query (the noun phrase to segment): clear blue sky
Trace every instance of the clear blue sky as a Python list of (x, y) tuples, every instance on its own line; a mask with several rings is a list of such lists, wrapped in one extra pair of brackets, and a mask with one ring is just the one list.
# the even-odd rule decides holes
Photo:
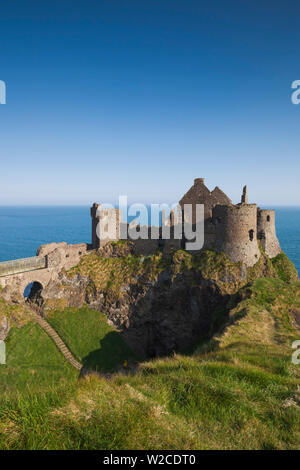
[(239, 199), (243, 184), (248, 184), (250, 201), (260, 204), (300, 204), (300, 107), (291, 103), (291, 82), (300, 78), (300, 5), (298, 1), (230, 0), (211, 1), (171, 0), (68, 0), (15, 0), (1, 3), (0, 26), (0, 78), (7, 84), (7, 105), (0, 105), (0, 204), (89, 204), (95, 201), (114, 202), (118, 194), (127, 194), (131, 201), (148, 202), (172, 202), (178, 200), (191, 185), (195, 177), (206, 177), (208, 187), (220, 186), (235, 201)]

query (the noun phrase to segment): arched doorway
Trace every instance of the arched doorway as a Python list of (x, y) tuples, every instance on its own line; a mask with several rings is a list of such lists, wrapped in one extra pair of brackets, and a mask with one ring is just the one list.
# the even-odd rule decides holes
[(41, 307), (43, 303), (43, 299), (41, 294), (43, 289), (43, 287), (41, 283), (37, 281), (36, 281), (29, 283), (26, 287), (23, 294), (26, 301), (29, 302), (35, 303)]

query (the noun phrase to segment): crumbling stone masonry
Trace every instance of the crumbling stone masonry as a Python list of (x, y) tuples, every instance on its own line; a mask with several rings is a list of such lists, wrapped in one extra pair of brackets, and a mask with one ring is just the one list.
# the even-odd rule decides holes
[(224, 252), (234, 262), (241, 261), (248, 266), (252, 266), (259, 260), (260, 253), (257, 241), (257, 208), (255, 204), (242, 204), (237, 206), (233, 205), (228, 206), (218, 205), (213, 208), (213, 223), (215, 227), (215, 250), (219, 252)]
[[(31, 283), (36, 283), (39, 289), (46, 287), (49, 283), (56, 280), (63, 269), (67, 270), (79, 263), (81, 256), (91, 249), (99, 249), (111, 241), (117, 241), (124, 238), (133, 241), (134, 253), (148, 256), (160, 248), (167, 255), (180, 248), (185, 249), (185, 240), (176, 238), (173, 211), (168, 218), (163, 215), (163, 226), (170, 226), (170, 239), (163, 239), (163, 227), (141, 227), (148, 235), (148, 239), (134, 239), (132, 226), (122, 222), (120, 209), (106, 209), (96, 203), (91, 207), (92, 227), (92, 245), (86, 244), (69, 245), (65, 242), (42, 245), (39, 249), (36, 257), (27, 259), (1, 263), (0, 276), (0, 285), (3, 289), (0, 295), (10, 297), (23, 295), (25, 288)], [(217, 187), (211, 192), (205, 185), (204, 178), (196, 178), (193, 185), (180, 201), (182, 220), (184, 220), (184, 204), (192, 204), (192, 225), (196, 224), (196, 204), (204, 204), (204, 248), (226, 253), (232, 262), (241, 262), (246, 266), (253, 266), (261, 256), (258, 241), (268, 258), (273, 258), (279, 254), (281, 250), (276, 234), (274, 210), (262, 210), (254, 204), (248, 204), (247, 186), (244, 187), (241, 202), (235, 205), (222, 190)], [(109, 238), (101, 238), (97, 230), (99, 222), (103, 224), (104, 231), (109, 222), (112, 229)], [(152, 229), (156, 234), (155, 239), (151, 239)]]
[[(241, 262), (248, 266), (253, 266), (261, 256), (258, 244), (259, 239), (263, 249), (268, 257), (273, 258), (281, 252), (280, 246), (276, 235), (274, 210), (260, 210), (255, 204), (248, 204), (247, 186), (244, 186), (240, 204), (234, 205), (227, 195), (217, 186), (212, 192), (206, 187), (204, 178), (196, 178), (193, 185), (182, 198), (179, 203), (182, 211), (182, 220), (184, 220), (184, 204), (192, 204), (192, 218), (190, 222), (193, 226), (197, 223), (196, 204), (204, 205), (204, 248), (226, 253), (232, 262)], [(92, 221), (92, 247), (96, 249), (106, 244), (109, 240), (102, 240), (97, 237), (96, 228), (99, 222), (113, 217), (116, 222), (113, 240), (118, 240), (124, 238), (131, 239), (135, 245), (137, 253), (147, 255), (154, 252), (159, 248), (163, 248), (166, 253), (170, 252), (175, 249), (185, 248), (185, 241), (176, 239), (172, 235), (170, 240), (163, 240), (162, 231), (160, 227), (158, 239), (138, 240), (132, 240), (130, 236), (130, 230), (127, 224), (122, 224), (121, 215), (117, 209), (102, 210), (101, 205), (95, 203), (91, 209)], [(174, 214), (171, 213), (169, 223), (171, 227), (171, 234), (174, 233), (173, 226)], [(150, 227), (146, 228), (150, 235)]]
[[(36, 259), (44, 260), (43, 268), (24, 272), (21, 271), (14, 274), (2, 275), (0, 277), (0, 286), (4, 289), (1, 293), (3, 298), (7, 295), (8, 300), (12, 298), (15, 293), (15, 297), (23, 296), (25, 289), (29, 284), (34, 283), (40, 284), (42, 288), (46, 287), (50, 282), (56, 280), (63, 269), (67, 270), (78, 264), (82, 255), (86, 253), (89, 247), (86, 243), (70, 245), (64, 242), (60, 243), (53, 243), (46, 245), (41, 245), (38, 250)], [(15, 263), (19, 263), (17, 259)]]
[(275, 225), (275, 210), (262, 210), (258, 208), (257, 213), (257, 236), (261, 243), (263, 249), (269, 258), (273, 258), (281, 251), (278, 239), (277, 240)]

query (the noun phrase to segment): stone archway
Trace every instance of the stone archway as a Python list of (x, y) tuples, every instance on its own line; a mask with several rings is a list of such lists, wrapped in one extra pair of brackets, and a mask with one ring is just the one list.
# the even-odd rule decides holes
[(31, 282), (25, 287), (23, 295), (25, 301), (37, 304), (38, 306), (42, 306), (43, 302), (42, 292), (43, 288), (43, 285), (38, 281), (34, 281), (32, 282)]

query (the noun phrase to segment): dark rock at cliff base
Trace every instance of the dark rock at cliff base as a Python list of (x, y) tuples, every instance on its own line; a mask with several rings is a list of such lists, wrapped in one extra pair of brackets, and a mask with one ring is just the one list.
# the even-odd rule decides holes
[(215, 325), (220, 323), (215, 317), (225, 315), (228, 300), (232, 302), (236, 293), (251, 280), (261, 277), (280, 277), (288, 271), (286, 266), (290, 267), (290, 281), (298, 277), (291, 267), (292, 263), (284, 255), (272, 261), (262, 254), (258, 263), (252, 268), (246, 268), (242, 263), (232, 263), (225, 254), (209, 251), (193, 255), (179, 249), (167, 259), (159, 252), (147, 257), (132, 255), (130, 247), (113, 245), (103, 251), (93, 252), (83, 257), (78, 265), (66, 273), (61, 274), (59, 280), (51, 283), (43, 291), (43, 297), (45, 312), (54, 308), (79, 307), (86, 303), (105, 314), (109, 322), (119, 330), (132, 348), (142, 357), (151, 357), (164, 355), (191, 347), (194, 342), (202, 338), (209, 338), (214, 332)]

